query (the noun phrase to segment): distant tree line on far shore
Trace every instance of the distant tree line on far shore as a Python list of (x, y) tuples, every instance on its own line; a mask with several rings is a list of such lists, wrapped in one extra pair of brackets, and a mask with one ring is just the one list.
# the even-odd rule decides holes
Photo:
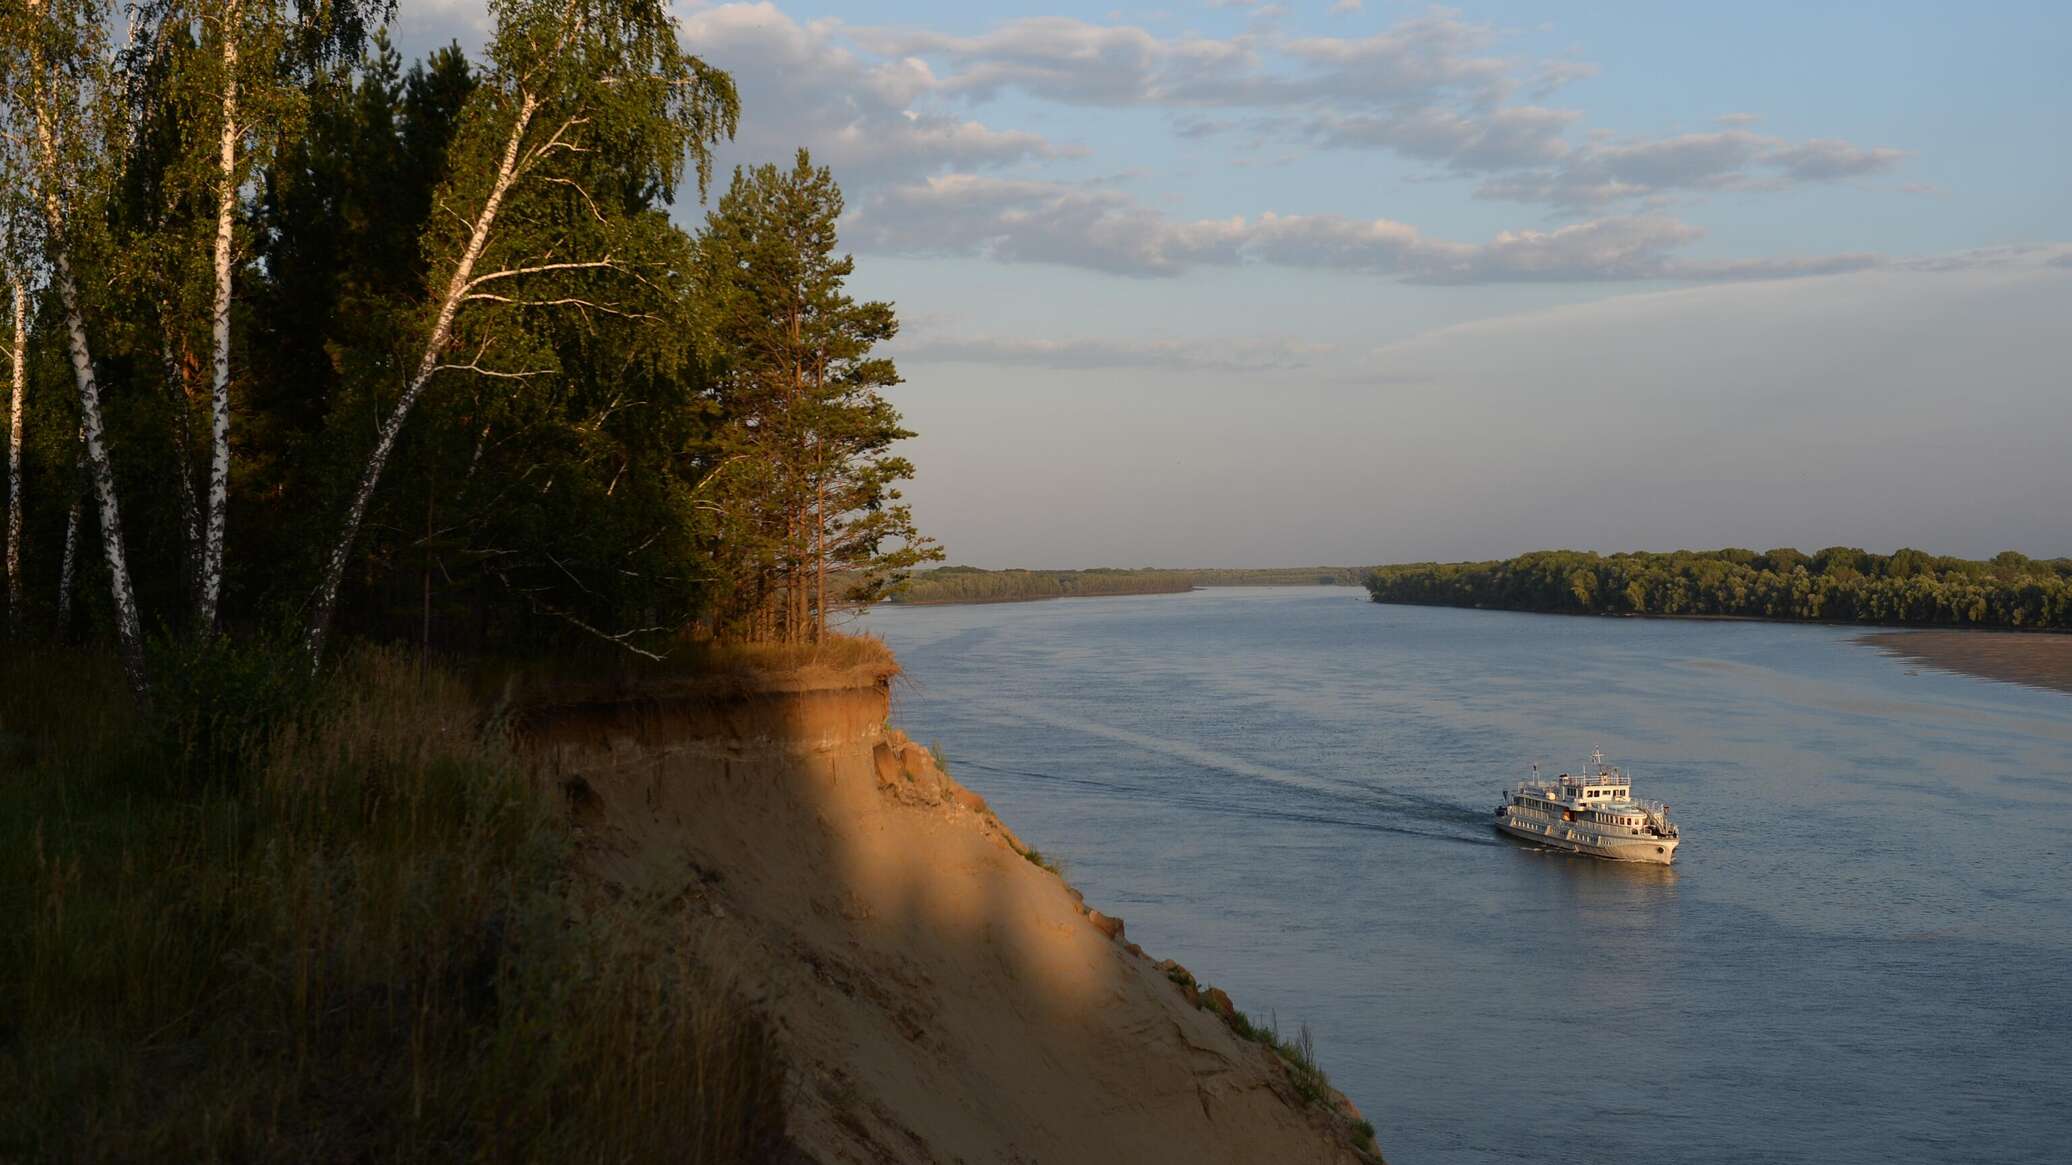
[(1365, 573), (1362, 567), (1301, 567), (1254, 569), (1150, 569), (1096, 568), (1084, 570), (989, 570), (966, 566), (946, 566), (914, 573), (894, 601), (919, 604), (1015, 601), (1077, 596), (1148, 594), (1182, 592), (1200, 586), (1317, 585), (1357, 585)]
[(2046, 629), (2072, 629), (2072, 558), (2037, 560), (2009, 550), (1986, 562), (1949, 557), (1903, 548), (1887, 555), (1836, 546), (1809, 555), (1788, 547), (1760, 553), (1742, 549), (1601, 555), (1574, 551), (1540, 551), (1501, 561), (1380, 566), (1367, 573), (1365, 584), (1375, 602), (1559, 613), (1737, 617), (1898, 625)]

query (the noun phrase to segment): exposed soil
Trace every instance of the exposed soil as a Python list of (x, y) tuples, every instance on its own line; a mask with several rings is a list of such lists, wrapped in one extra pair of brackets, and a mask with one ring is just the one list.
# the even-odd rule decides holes
[(747, 989), (776, 1028), (793, 1077), (788, 1125), (798, 1158), (820, 1164), (889, 1162), (1375, 1162), (1352, 1147), (1357, 1111), (1337, 1095), (1306, 1096), (1277, 1053), (1238, 1034), (1183, 970), (1160, 965), (1127, 941), (1122, 921), (1094, 911), (923, 749), (888, 727), (885, 684), (726, 698), (562, 705), (528, 727), (579, 796), (587, 870), (610, 891), (679, 902), (685, 942), (699, 959)]

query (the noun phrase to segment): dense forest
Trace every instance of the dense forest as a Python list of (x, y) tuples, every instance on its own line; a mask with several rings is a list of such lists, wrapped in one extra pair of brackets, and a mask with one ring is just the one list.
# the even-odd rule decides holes
[(151, 0), (116, 12), (108, 0), (15, 0), (0, 10), (0, 273), (8, 294), (7, 617), (13, 636), (118, 647), (140, 692), (168, 647), (230, 638), (278, 645), (315, 666), (335, 631), (465, 650), (538, 650), (582, 639), (656, 657), (693, 638), (812, 641), (843, 605), (869, 601), (937, 551), (916, 532), (897, 486), (913, 469), (889, 449), (908, 433), (882, 393), (900, 377), (878, 348), (898, 331), (891, 304), (855, 301), (835, 231), (844, 206), (833, 176), (806, 156), (735, 172), (697, 231), (678, 225), (684, 203), (707, 196), (713, 144), (731, 135), (740, 113), (731, 78), (685, 50), (660, 0), (498, 0), (487, 49), (474, 58), (453, 46), (406, 65), (384, 37), (388, 0)]
[(1985, 562), (1938, 556), (1907, 548), (1885, 555), (1837, 546), (1808, 555), (1792, 549), (1613, 554), (1566, 551), (1536, 552), (1505, 561), (1378, 566), (1365, 581), (1374, 601), (1560, 613), (1738, 617), (1899, 625), (2072, 629), (2072, 559), (2034, 560), (2009, 550)]
[(1084, 570), (987, 570), (966, 566), (945, 566), (916, 572), (892, 599), (911, 604), (1014, 601), (1079, 596), (1173, 593), (1198, 587), (1289, 585), (1357, 585), (1365, 572), (1355, 567), (1312, 567), (1200, 570), (1096, 568)]

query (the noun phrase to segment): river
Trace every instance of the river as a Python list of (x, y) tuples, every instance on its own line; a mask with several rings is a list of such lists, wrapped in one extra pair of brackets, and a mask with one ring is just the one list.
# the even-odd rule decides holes
[[(1375, 1125), (1393, 1165), (1511, 1162), (2058, 1162), (2072, 1154), (2072, 697), (1918, 668), (1822, 626), (1587, 618), (1374, 605), (1353, 588), (1211, 589), (1174, 595), (872, 610), (860, 626), (889, 640), (907, 670), (895, 690), (894, 721), (922, 741), (939, 740), (950, 767), (1155, 957), (1175, 957), (1255, 1016), (1313, 1029), (1321, 1063)], [(1635, 794), (1670, 802), (1685, 837), (1674, 868), (1643, 868), (1549, 853), (1498, 836), (1488, 825), (1503, 786), (1529, 770), (1575, 771), (1594, 747), (1635, 775)]]

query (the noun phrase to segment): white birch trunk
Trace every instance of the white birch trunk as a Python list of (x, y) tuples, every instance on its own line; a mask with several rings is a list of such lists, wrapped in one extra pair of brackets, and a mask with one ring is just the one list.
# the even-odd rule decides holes
[[(141, 699), (148, 696), (141, 624), (128, 567), (111, 463), (105, 443), (100, 404), (100, 395), (79, 295), (66, 247), (63, 207), (57, 191), (61, 169), (49, 122), (47, 101), (39, 82), (33, 114), (42, 170), (42, 208), (49, 234), (49, 261), (65, 314), (68, 348), (80, 401), (82, 429), (87, 464), (100, 515), (103, 551), (107, 562), (122, 658), (131, 689)], [(32, 64), (40, 76), (43, 63), (39, 54)]]
[(365, 513), (407, 415), (436, 371), (451, 335), (453, 320), (469, 289), (475, 267), (485, 249), (501, 205), (518, 171), (521, 148), (538, 103), (530, 93), (524, 96), (501, 159), (498, 174), (471, 231), (470, 238), (457, 263), (427, 339), (418, 368), (381, 427), (366, 466), (353, 492), (339, 537), (330, 550), (306, 626), (304, 647), (312, 670), (319, 666), (343, 575)]
[(119, 638), (125, 669), (132, 688), (140, 697), (148, 693), (140, 620), (126, 556), (111, 461), (105, 443), (98, 388), (77, 290), (66, 253), (59, 246), (52, 255), (54, 277), (65, 309), (71, 363), (79, 393), (88, 473), (101, 519), (102, 546), (109, 572)]
[(83, 502), (85, 490), (85, 455), (82, 447), (75, 468), (72, 500), (69, 508), (61, 564), (57, 610), (57, 631), (61, 639), (69, 632), (73, 587), (77, 561), (78, 533), (83, 514)]
[(215, 630), (222, 580), (230, 457), (229, 438), (230, 319), (232, 292), (232, 243), (237, 190), (236, 149), (239, 136), (237, 75), (241, 4), (233, 0), (222, 15), (223, 65), (224, 69), (216, 231), (213, 254), (215, 283), (212, 316), (213, 366), (211, 456), (205, 531), (199, 559), (196, 635), (207, 636)]
[(11, 380), (8, 455), (8, 509), (5, 553), (7, 578), (8, 622), (10, 633), (19, 634), (23, 605), (23, 585), (21, 565), (21, 546), (24, 518), (23, 507), (22, 457), (26, 379), (27, 292), (24, 284), (17, 282), (13, 289), (13, 342), (11, 350)]

